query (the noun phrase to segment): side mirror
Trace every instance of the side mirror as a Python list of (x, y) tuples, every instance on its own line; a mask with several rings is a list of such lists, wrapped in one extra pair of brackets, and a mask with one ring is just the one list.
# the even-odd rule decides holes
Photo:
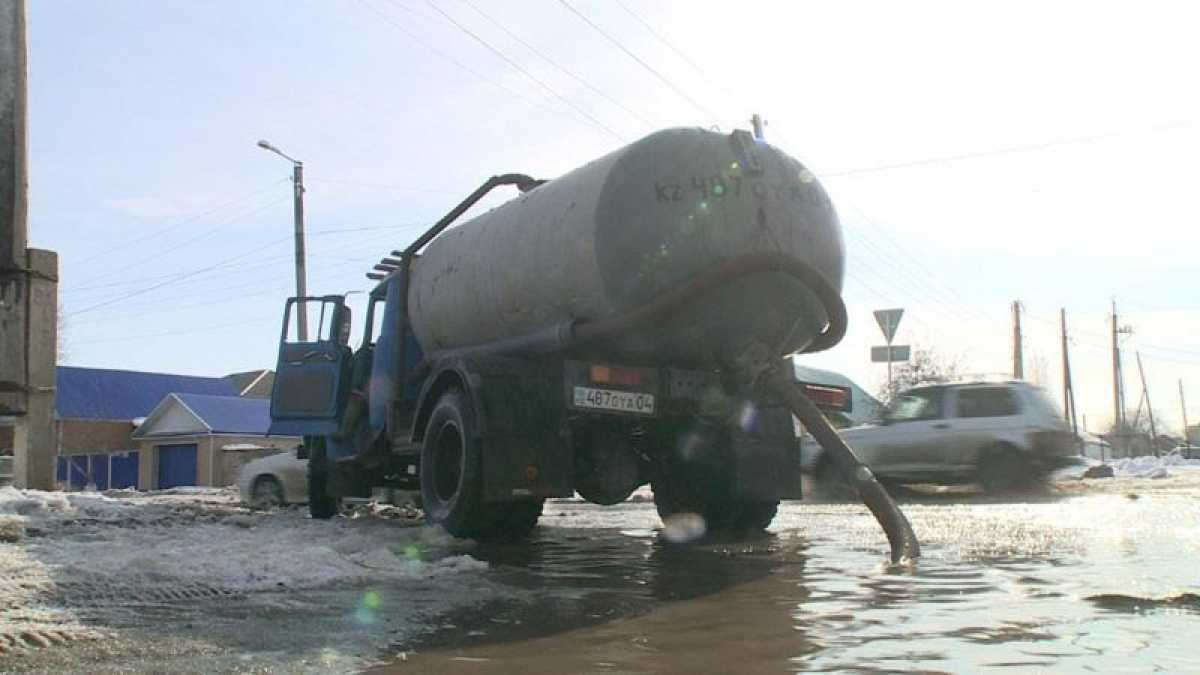
[(303, 460), (308, 460), (309, 454), (307, 446), (302, 443), (301, 445), (297, 446), (296, 450), (296, 454), (297, 458)]

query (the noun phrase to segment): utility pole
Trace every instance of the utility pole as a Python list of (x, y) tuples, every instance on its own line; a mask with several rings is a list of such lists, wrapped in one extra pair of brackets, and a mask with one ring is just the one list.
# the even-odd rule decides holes
[(1182, 378), (1178, 382), (1178, 384), (1182, 416), (1183, 424), (1184, 446), (1190, 448), (1190, 438), (1188, 432), (1188, 428), (1186, 406)]
[(1023, 379), (1022, 333), (1020, 319), (1020, 301), (1016, 300), (1012, 302), (1013, 325), (1013, 375), (1014, 379)]
[(57, 346), (58, 262), (56, 252), (27, 248), (27, 57), (25, 0), (0, 0), (0, 415), (13, 417), (14, 484), (20, 488), (53, 490), (56, 448), (54, 419)]
[(760, 141), (765, 140), (764, 129), (765, 125), (765, 121), (757, 112), (752, 115), (751, 121), (754, 138)]
[(1140, 352), (1135, 352), (1138, 367), (1139, 375), (1142, 385), (1142, 395), (1145, 401), (1151, 428), (1151, 448), (1155, 456), (1158, 457), (1159, 453), (1157, 445), (1157, 437), (1155, 421), (1143, 368)]
[(1076, 417), (1076, 411), (1073, 390), (1073, 385), (1069, 360), (1067, 326), (1066, 321), (1065, 308), (1060, 308), (1061, 328), (1064, 409), (1064, 417), (1071, 425), (1073, 434), (1078, 435), (1078, 427)]
[[(289, 156), (266, 140), (259, 140), (257, 145), (286, 159), (293, 163), (294, 211), (294, 257), (297, 297), (306, 297), (306, 264), (303, 199), (304, 192), (303, 179), (303, 163)], [(296, 305), (297, 335), (300, 342), (307, 342), (307, 318), (305, 304), (302, 300)]]
[[(1114, 428), (1113, 441), (1123, 430), (1124, 424), (1121, 400), (1121, 388), (1120, 357), (1118, 337), (1118, 318), (1114, 299), (1112, 303), (1111, 325), (1113, 382)], [(1114, 441), (1114, 452), (1116, 450)]]

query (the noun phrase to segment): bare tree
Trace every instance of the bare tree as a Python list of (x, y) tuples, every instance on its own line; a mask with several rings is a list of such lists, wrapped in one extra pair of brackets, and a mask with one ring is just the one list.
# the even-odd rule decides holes
[(879, 387), (877, 397), (886, 405), (890, 405), (894, 394), (922, 384), (950, 382), (959, 379), (961, 375), (961, 366), (958, 358), (938, 353), (933, 348), (916, 346), (912, 350), (910, 361), (894, 367), (892, 378), (892, 390), (889, 391), (886, 382)]

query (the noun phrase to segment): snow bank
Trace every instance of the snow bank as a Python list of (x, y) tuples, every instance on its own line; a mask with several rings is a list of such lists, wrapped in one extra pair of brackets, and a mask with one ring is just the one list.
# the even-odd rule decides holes
[[(0, 531), (9, 542), (21, 541), (22, 551), (61, 579), (75, 575), (119, 579), (123, 584), (160, 583), (177, 580), (181, 583), (203, 584), (235, 593), (288, 588), (312, 588), (385, 579), (417, 579), (487, 569), (487, 564), (465, 555), (472, 544), (454, 539), (442, 530), (371, 517), (312, 521), (300, 509), (257, 514), (233, 504), (201, 500), (212, 491), (171, 491), (156, 495), (110, 496), (91, 493), (56, 493), (0, 487)], [(6, 571), (0, 559), (0, 576)]]
[(56, 493), (2, 487), (0, 491), (0, 655), (70, 640), (97, 640), (105, 636), (94, 628), (149, 607), (217, 601), (259, 593), (271, 603), (279, 592), (395, 583), (443, 603), (466, 605), (477, 601), (480, 592), (497, 588), (483, 573), (490, 565), (468, 555), (474, 544), (455, 539), (442, 530), (414, 524), (413, 518), (389, 518), (362, 513), (330, 520), (311, 520), (301, 508), (255, 513), (238, 504), (232, 491), (165, 491), (158, 493)]
[(1159, 457), (1147, 456), (1116, 459), (1109, 462), (1117, 476), (1127, 476), (1145, 478), (1165, 478), (1171, 475), (1170, 469), (1200, 469), (1200, 459), (1186, 459), (1176, 454), (1172, 454)]
[(39, 525), (83, 518), (100, 521), (113, 521), (126, 519), (138, 509), (135, 505), (95, 493), (65, 493), (22, 490), (10, 486), (0, 487), (0, 516), (9, 516), (11, 521)]

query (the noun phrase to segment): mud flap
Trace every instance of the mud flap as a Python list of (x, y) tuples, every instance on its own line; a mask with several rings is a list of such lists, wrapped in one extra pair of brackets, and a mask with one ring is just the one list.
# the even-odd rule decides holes
[(802, 498), (799, 441), (794, 436), (791, 413), (780, 406), (764, 406), (758, 408), (744, 426), (734, 430), (732, 436), (735, 484), (735, 497), (757, 501), (770, 501), (780, 499), (798, 499)]

